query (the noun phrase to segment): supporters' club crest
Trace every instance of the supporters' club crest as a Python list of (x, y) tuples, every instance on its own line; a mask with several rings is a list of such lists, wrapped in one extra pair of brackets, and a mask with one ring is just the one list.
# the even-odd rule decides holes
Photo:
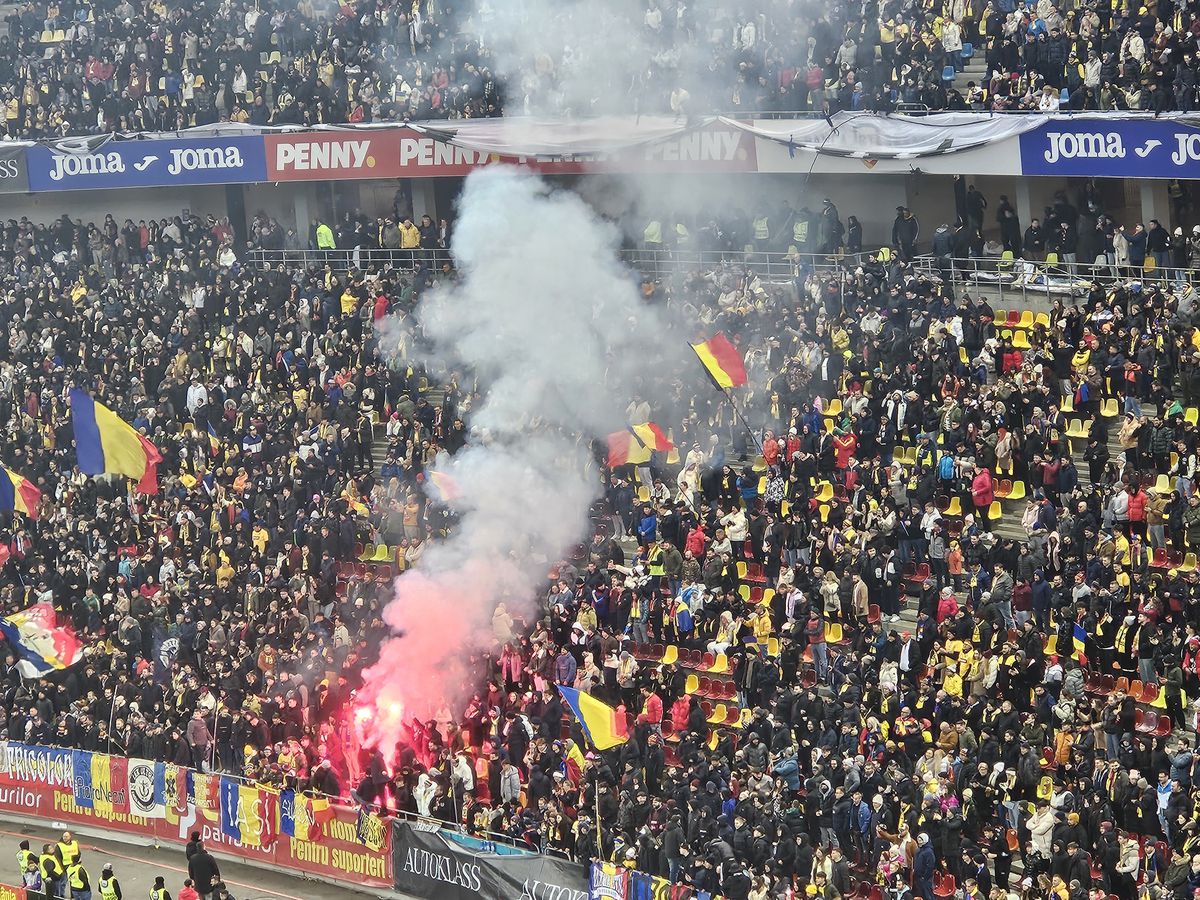
[(159, 663), (163, 668), (168, 669), (172, 666), (179, 652), (180, 643), (178, 638), (172, 637), (164, 641), (161, 646), (159, 653)]

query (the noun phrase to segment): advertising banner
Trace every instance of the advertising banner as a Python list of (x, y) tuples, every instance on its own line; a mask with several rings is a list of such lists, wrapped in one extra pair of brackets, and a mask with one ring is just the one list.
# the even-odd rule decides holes
[(510, 156), (457, 146), (405, 126), (391, 129), (264, 135), (268, 180), (275, 182), (339, 179), (370, 179), (463, 176), (475, 169), (500, 163), (523, 166), (545, 174), (672, 172), (687, 173), (757, 171), (754, 136), (739, 129), (715, 123), (709, 126), (685, 131), (663, 140), (603, 156), (554, 158)]
[(392, 887), (391, 829), (381, 828), (370, 836), (373, 847), (359, 841), (360, 818), (354, 810), (286, 792), (286, 820), (276, 792), (147, 760), (129, 760), (93, 753), (0, 742), (0, 812), (110, 830), (178, 844), (186, 843), (192, 831), (200, 831), (207, 846), (217, 851), (279, 868), (375, 887)]
[(431, 900), (477, 900), (481, 897), (520, 900), (588, 900), (588, 887), (584, 867), (580, 864), (536, 854), (500, 854), (461, 843), (434, 827), (427, 828), (396, 820), (392, 824), (393, 867), (396, 891)]
[(1019, 136), (1022, 173), (1026, 175), (1200, 179), (1200, 129), (1176, 120), (1096, 118), (1052, 119), (1043, 125)]
[(22, 886), (15, 886), (7, 884), (0, 884), (0, 900), (26, 900), (27, 896), (26, 889)]
[[(28, 192), (29, 188), (26, 164), (26, 150), (22, 147), (7, 146), (0, 144), (0, 193)], [(0, 893), (0, 900), (4, 897)]]
[(111, 141), (90, 152), (62, 152), (40, 145), (28, 148), (26, 156), (30, 191), (46, 191), (261, 182), (267, 180), (262, 136), (249, 136), (188, 139)]

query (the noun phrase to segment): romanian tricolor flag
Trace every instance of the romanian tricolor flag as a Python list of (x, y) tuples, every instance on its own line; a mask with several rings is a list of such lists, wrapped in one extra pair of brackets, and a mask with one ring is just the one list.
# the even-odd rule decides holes
[(151, 442), (104, 405), (96, 401), (83, 389), (75, 388), (69, 393), (78, 466), (85, 475), (121, 474), (136, 481), (138, 493), (157, 494), (157, 465), (163, 457)]
[(210, 452), (213, 457), (217, 456), (220, 451), (221, 443), (219, 438), (211, 422), (207, 426), (207, 431), (210, 447)]
[(80, 659), (84, 649), (71, 628), (58, 626), (54, 607), (48, 603), (40, 603), (5, 618), (0, 618), (0, 631), (13, 649), (22, 659), (21, 667), (30, 672), (29, 677), (38, 677), (56, 669), (65, 669)]
[(1083, 666), (1087, 665), (1086, 649), (1087, 633), (1082, 623), (1076, 622), (1073, 626), (1072, 640), (1073, 646), (1073, 651), (1072, 655)]
[(580, 783), (586, 762), (584, 755), (573, 739), (567, 739), (563, 764), (564, 774), (571, 783), (576, 786)]
[(128, 759), (124, 757), (115, 757), (97, 753), (91, 753), (91, 791), (93, 800), (92, 807), (97, 816), (110, 818), (115, 814), (127, 814), (130, 810), (128, 783)]
[(444, 503), (449, 503), (461, 497), (461, 491), (456, 480), (446, 472), (430, 469), (425, 473), (434, 497)]
[(222, 834), (244, 846), (255, 847), (269, 847), (275, 841), (276, 801), (277, 795), (272, 791), (239, 783), (234, 779), (222, 776), (220, 780), (220, 818)]
[(610, 468), (627, 464), (643, 464), (649, 462), (654, 451), (666, 452), (673, 449), (674, 445), (660, 427), (653, 423), (631, 426), (625, 430), (608, 435), (608, 464)]
[(747, 376), (743, 356), (725, 336), (721, 331), (704, 341), (690, 345), (718, 388), (725, 389), (746, 384)]
[(38, 516), (38, 508), (42, 492), (26, 479), (4, 466), (0, 474), (0, 511), (20, 512), (36, 520)]
[(559, 685), (560, 694), (578, 720), (589, 742), (598, 750), (604, 750), (621, 744), (628, 740), (627, 725), (613, 708), (590, 696), (575, 689)]

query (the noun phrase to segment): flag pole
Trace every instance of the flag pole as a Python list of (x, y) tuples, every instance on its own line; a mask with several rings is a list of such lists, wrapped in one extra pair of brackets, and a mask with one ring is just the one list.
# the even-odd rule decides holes
[(600, 814), (599, 781), (598, 765), (593, 773), (594, 783), (594, 798), (596, 839), (597, 859), (603, 860), (602, 836)]
[(760, 455), (764, 453), (763, 444), (742, 413), (737, 404), (726, 388), (720, 387), (718, 384), (718, 388), (729, 402), (738, 420), (754, 442), (760, 453)]

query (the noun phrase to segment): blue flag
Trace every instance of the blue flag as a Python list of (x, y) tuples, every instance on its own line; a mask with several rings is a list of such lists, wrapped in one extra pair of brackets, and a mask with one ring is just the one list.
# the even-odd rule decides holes
[(73, 787), (74, 801), (77, 806), (90, 809), (93, 807), (92, 754), (87, 751), (74, 750), (72, 754), (73, 774)]
[(222, 834), (232, 840), (240, 842), (242, 837), (239, 821), (239, 808), (240, 800), (239, 783), (234, 779), (222, 776), (220, 780), (219, 794), (220, 798), (220, 821)]
[(295, 824), (296, 792), (292, 789), (285, 789), (280, 793), (279, 804), (279, 810), (280, 832), (290, 837), (295, 837)]

